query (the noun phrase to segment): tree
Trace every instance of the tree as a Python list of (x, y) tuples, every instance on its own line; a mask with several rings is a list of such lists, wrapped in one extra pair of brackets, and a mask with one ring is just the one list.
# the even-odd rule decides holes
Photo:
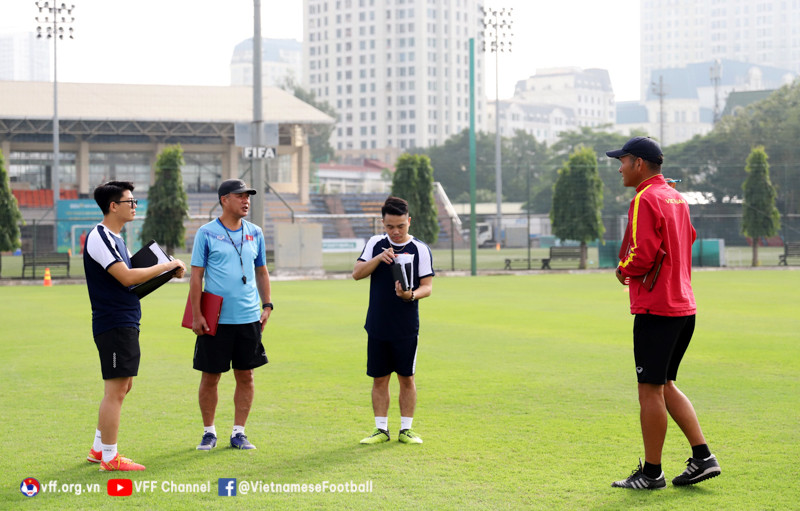
[(568, 130), (561, 133), (558, 142), (551, 147), (555, 154), (553, 167), (558, 168), (558, 163), (581, 146), (593, 149), (595, 153), (601, 155), (598, 162), (598, 171), (603, 184), (603, 195), (604, 199), (603, 212), (604, 216), (617, 216), (626, 214), (633, 195), (632, 190), (621, 185), (618, 160), (606, 157), (604, 153), (611, 148), (622, 147), (630, 137), (640, 135), (647, 135), (635, 130), (629, 135), (622, 135), (608, 131), (609, 126), (601, 126), (596, 128), (586, 127), (581, 127), (579, 131)]
[(168, 254), (173, 254), (174, 248), (183, 246), (185, 234), (184, 219), (188, 218), (188, 198), (182, 182), (181, 168), (184, 164), (183, 151), (180, 145), (167, 146), (158, 156), (156, 163), (156, 177), (155, 184), (150, 188), (148, 196), (148, 209), (142, 232), (142, 241), (146, 242), (153, 239), (165, 247)]
[(800, 136), (800, 81), (796, 81), (791, 85), (783, 86), (764, 99), (750, 105), (733, 115), (724, 116), (715, 126), (712, 132), (702, 137), (698, 136), (682, 144), (678, 144), (665, 148), (665, 160), (672, 169), (679, 168), (673, 177), (683, 178), (686, 188), (710, 194), (717, 203), (725, 202), (729, 199), (738, 198), (742, 191), (741, 185), (747, 177), (741, 162), (747, 159), (751, 147), (763, 146), (769, 156), (771, 172), (777, 195), (775, 204), (784, 215), (800, 213), (800, 167), (796, 163), (800, 158), (800, 146), (796, 142)]
[(596, 153), (589, 147), (578, 147), (570, 156), (568, 160), (558, 172), (558, 177), (554, 186), (553, 197), (553, 204), (550, 214), (553, 232), (560, 240), (570, 239), (580, 241), (581, 251), (580, 269), (586, 269), (586, 244), (601, 237), (605, 231), (602, 221), (603, 197), (603, 183), (598, 174)]
[[(454, 198), (465, 192), (468, 194), (470, 190), (469, 157), (469, 130), (464, 130), (448, 138), (444, 144), (416, 150), (415, 152), (428, 155), (436, 172), (436, 179), (442, 186), (449, 197)], [(494, 157), (494, 137), (483, 133), (476, 133), (476, 188), (495, 190)]]
[(11, 192), (9, 178), (5, 166), (5, 161), (2, 151), (0, 151), (0, 251), (10, 251), (14, 250), (20, 246), (20, 240), (21, 236), (19, 226), (22, 221), (22, 217), (16, 199)]
[[(321, 163), (329, 162), (334, 158), (335, 152), (334, 148), (330, 144), (330, 137), (335, 127), (335, 124), (325, 125), (311, 125), (308, 127), (309, 133), (308, 137), (310, 157), (312, 162)], [(292, 77), (287, 77), (281, 85), (282, 89), (292, 92), (295, 97), (321, 111), (336, 120), (338, 115), (336, 111), (328, 102), (319, 100), (314, 92), (305, 89), (294, 81)]]
[(759, 146), (752, 149), (747, 159), (746, 167), (747, 177), (742, 186), (744, 192), (742, 233), (752, 238), (752, 266), (758, 266), (758, 241), (760, 237), (769, 237), (775, 235), (780, 227), (780, 214), (775, 206), (776, 192), (770, 180), (769, 171), (768, 157), (763, 146)]
[(435, 243), (438, 238), (438, 224), (437, 211), (433, 194), (433, 168), (428, 157), (424, 155), (404, 154), (398, 158), (392, 184), (392, 194), (408, 201), (410, 215), (413, 219), (410, 227), (410, 233), (429, 244)]
[(422, 155), (416, 155), (417, 171), (416, 208), (414, 211), (414, 220), (413, 224), (415, 236), (429, 244), (435, 244), (438, 239), (439, 228), (438, 219), (438, 210), (433, 191), (433, 169), (429, 157)]

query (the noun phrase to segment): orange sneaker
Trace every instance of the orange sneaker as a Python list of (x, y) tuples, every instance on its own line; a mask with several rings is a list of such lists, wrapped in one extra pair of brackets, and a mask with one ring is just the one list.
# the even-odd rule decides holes
[(102, 461), (102, 451), (96, 451), (92, 448), (91, 447), (89, 453), (87, 456), (87, 461), (91, 462), (92, 463), (101, 463)]
[[(87, 461), (88, 461), (92, 463), (100, 464), (102, 461), (102, 451), (100, 450), (96, 451), (92, 448), (91, 447), (89, 453), (87, 456)], [(128, 459), (126, 458), (122, 457), (124, 458), (122, 459)]]
[(140, 471), (145, 470), (145, 466), (138, 464), (127, 458), (123, 457), (118, 453), (114, 459), (107, 463), (104, 460), (100, 465), (100, 471)]

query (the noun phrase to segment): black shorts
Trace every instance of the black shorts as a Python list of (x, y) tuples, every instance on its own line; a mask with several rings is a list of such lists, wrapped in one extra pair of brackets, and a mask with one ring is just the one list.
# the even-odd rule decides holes
[(676, 380), (679, 366), (692, 338), (695, 325), (695, 315), (676, 317), (670, 317), (642, 314), (635, 315), (633, 334), (634, 340), (634, 355), (638, 382), (659, 385)]
[(238, 370), (247, 370), (262, 366), (269, 363), (261, 339), (261, 323), (257, 321), (249, 324), (219, 324), (216, 336), (202, 335), (197, 337), (193, 362), (194, 369), (209, 373), (221, 373), (229, 371), (231, 367)]
[(140, 359), (139, 330), (134, 327), (118, 327), (106, 331), (94, 337), (94, 340), (98, 350), (101, 366), (102, 379), (106, 380), (116, 378), (137, 376)]
[(401, 376), (413, 376), (415, 373), (416, 357), (418, 340), (417, 336), (407, 339), (384, 340), (368, 336), (368, 348), (367, 375), (374, 378), (386, 376), (394, 372)]

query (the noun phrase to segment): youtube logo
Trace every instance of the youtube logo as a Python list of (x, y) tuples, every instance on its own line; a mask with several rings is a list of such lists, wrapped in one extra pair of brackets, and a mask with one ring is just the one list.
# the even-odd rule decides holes
[(133, 491), (133, 487), (132, 480), (128, 479), (109, 479), (107, 485), (107, 492), (109, 496), (122, 497), (127, 496), (131, 496)]

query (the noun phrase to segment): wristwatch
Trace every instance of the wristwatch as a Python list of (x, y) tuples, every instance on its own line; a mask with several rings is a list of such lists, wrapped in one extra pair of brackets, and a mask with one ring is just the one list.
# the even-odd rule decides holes
[(269, 302), (267, 302), (262, 304), (262, 310), (268, 308), (269, 308), (274, 311), (274, 307), (273, 303)]

